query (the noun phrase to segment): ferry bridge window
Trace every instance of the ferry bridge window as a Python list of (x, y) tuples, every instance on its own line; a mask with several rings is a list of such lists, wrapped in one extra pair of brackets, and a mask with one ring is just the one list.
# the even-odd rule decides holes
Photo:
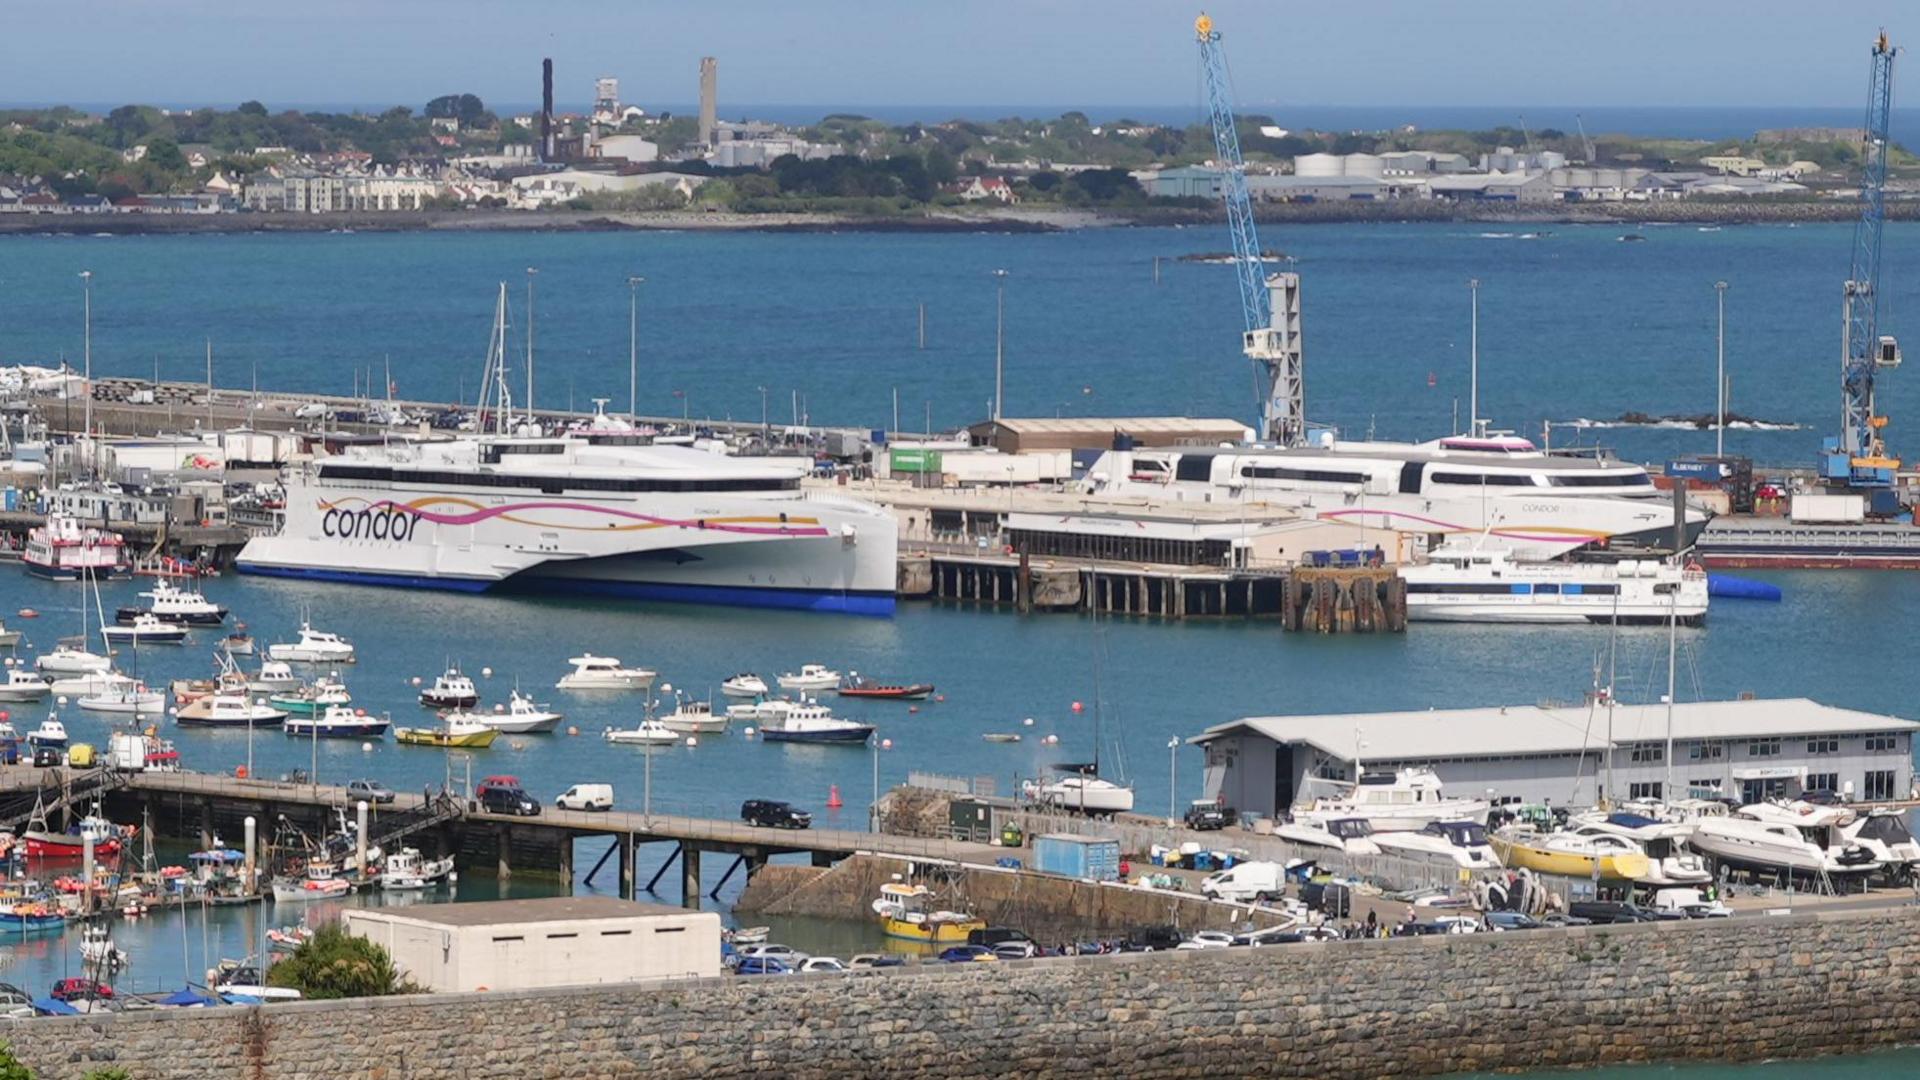
[(1769, 757), (1778, 756), (1781, 751), (1781, 741), (1777, 738), (1751, 741), (1748, 745), (1748, 757)]
[(1839, 752), (1839, 738), (1817, 738), (1807, 740), (1806, 751), (1809, 755), (1834, 754)]
[(1636, 800), (1644, 799), (1657, 800), (1662, 797), (1662, 782), (1639, 782), (1629, 784), (1629, 799)]
[(1549, 474), (1548, 479), (1550, 487), (1623, 487), (1648, 486), (1652, 483), (1645, 472), (1633, 472), (1609, 475), (1603, 474), (1597, 475), (1591, 474), (1571, 475)]
[(1324, 470), (1246, 465), (1239, 470), (1242, 477), (1256, 479), (1273, 479), (1348, 484), (1365, 483), (1366, 474)]
[(1176, 479), (1182, 481), (1210, 482), (1213, 459), (1211, 456), (1186, 454), (1180, 457), (1176, 466)]
[(1869, 771), (1864, 774), (1863, 798), (1868, 801), (1889, 801), (1895, 798), (1894, 784), (1896, 775), (1891, 769), (1882, 771)]
[(1837, 791), (1839, 787), (1838, 773), (1808, 773), (1803, 786), (1806, 791)]
[(1533, 476), (1522, 474), (1488, 474), (1453, 472), (1434, 472), (1430, 478), (1435, 483), (1478, 486), (1484, 484), (1490, 486), (1536, 486)]

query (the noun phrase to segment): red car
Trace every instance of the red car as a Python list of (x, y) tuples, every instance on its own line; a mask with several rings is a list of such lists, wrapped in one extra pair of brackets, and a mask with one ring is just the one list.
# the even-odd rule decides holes
[(53, 984), (51, 995), (55, 1000), (66, 1002), (89, 1000), (112, 1000), (116, 994), (110, 986), (88, 979), (75, 977), (58, 980)]

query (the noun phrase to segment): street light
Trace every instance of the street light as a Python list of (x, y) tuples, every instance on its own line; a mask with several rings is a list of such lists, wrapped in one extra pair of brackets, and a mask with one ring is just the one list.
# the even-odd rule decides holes
[(1725, 351), (1724, 346), (1725, 315), (1724, 298), (1729, 282), (1722, 280), (1715, 283), (1718, 314), (1717, 349), (1716, 420), (1716, 458), (1724, 455), (1724, 434), (1726, 419), (1726, 382), (1724, 368)]
[(993, 402), (992, 419), (998, 421), (1002, 415), (1003, 389), (1004, 333), (1004, 287), (1008, 271), (1004, 269), (995, 269), (992, 273), (996, 280), (996, 350), (995, 389)]
[(83, 282), (83, 350), (84, 360), (83, 383), (84, 390), (83, 423), (89, 446), (89, 457), (92, 458), (93, 436), (91, 425), (91, 407), (93, 396), (91, 381), (91, 279), (93, 275), (91, 270), (83, 270), (79, 275)]
[(626, 279), (630, 289), (630, 420), (637, 424), (637, 288), (647, 280), (642, 276), (630, 276)]
[(869, 816), (869, 831), (876, 833), (880, 832), (878, 807), (879, 793), (879, 758), (881, 750), (890, 750), (893, 746), (891, 739), (875, 738), (870, 740), (873, 775), (873, 793)]
[(1177, 752), (1180, 742), (1178, 737), (1169, 738), (1167, 745), (1170, 752), (1170, 782), (1168, 826), (1174, 826), (1178, 820), (1176, 812), (1177, 806)]
[(529, 266), (526, 270), (527, 280), (527, 295), (528, 317), (526, 354), (527, 362), (527, 406), (529, 422), (534, 422), (534, 407), (535, 305), (535, 278), (539, 269)]

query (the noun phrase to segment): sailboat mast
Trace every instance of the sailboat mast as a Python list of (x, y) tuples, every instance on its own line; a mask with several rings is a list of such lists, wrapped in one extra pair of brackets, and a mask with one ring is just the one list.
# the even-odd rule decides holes
[(1607, 724), (1605, 754), (1605, 774), (1602, 803), (1611, 806), (1614, 754), (1615, 756), (1614, 729), (1616, 662), (1617, 657), (1618, 613), (1619, 597), (1617, 589), (1613, 601), (1613, 613), (1609, 638), (1607, 688)]
[(1663, 798), (1671, 798), (1671, 790), (1673, 770), (1673, 720), (1676, 683), (1677, 635), (1677, 599), (1680, 586), (1676, 583), (1670, 596), (1668, 677), (1666, 711), (1665, 779), (1662, 789)]

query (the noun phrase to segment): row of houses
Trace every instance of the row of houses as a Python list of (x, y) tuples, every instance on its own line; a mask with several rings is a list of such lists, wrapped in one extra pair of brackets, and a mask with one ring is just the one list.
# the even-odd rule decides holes
[[(1659, 171), (1637, 168), (1562, 166), (1505, 171), (1366, 172), (1328, 172), (1321, 168), (1289, 174), (1248, 173), (1246, 181), (1250, 195), (1258, 201), (1284, 202), (1375, 201), (1394, 199), (1427, 199), (1537, 203), (1561, 201), (1646, 201), (1704, 196), (1761, 196), (1806, 193), (1807, 187), (1792, 180), (1691, 171)], [(1200, 165), (1177, 168), (1139, 171), (1132, 174), (1150, 196), (1218, 199), (1224, 195), (1224, 171)]]

